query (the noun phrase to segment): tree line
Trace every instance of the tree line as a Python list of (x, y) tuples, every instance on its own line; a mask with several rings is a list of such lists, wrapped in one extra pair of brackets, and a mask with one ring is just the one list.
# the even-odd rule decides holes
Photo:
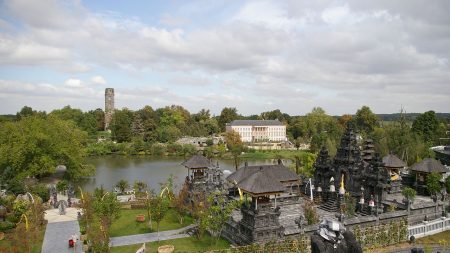
[[(85, 112), (67, 106), (49, 113), (36, 111), (26, 105), (13, 117), (8, 118), (2, 117), (0, 121), (0, 176), (4, 179), (34, 177), (42, 177), (55, 171), (55, 167), (60, 164), (66, 165), (68, 178), (75, 179), (88, 174), (93, 168), (83, 163), (87, 152), (102, 154), (114, 149), (150, 150), (152, 154), (158, 155), (168, 152), (187, 155), (194, 153), (195, 149), (191, 146), (175, 145), (175, 141), (182, 136), (206, 136), (223, 133), (225, 129), (225, 124), (237, 119), (252, 119), (279, 120), (287, 126), (287, 136), (297, 148), (304, 143), (310, 144), (310, 152), (317, 153), (322, 146), (327, 147), (332, 157), (335, 155), (341, 137), (347, 124), (351, 121), (362, 138), (373, 138), (377, 151), (382, 155), (393, 152), (410, 165), (425, 157), (434, 156), (429, 147), (440, 144), (439, 137), (443, 137), (448, 129), (449, 121), (438, 117), (434, 111), (429, 111), (419, 115), (411, 122), (402, 111), (396, 121), (384, 122), (366, 106), (361, 107), (353, 116), (348, 114), (337, 117), (329, 115), (320, 106), (303, 116), (291, 116), (278, 110), (264, 112), (259, 115), (244, 116), (239, 114), (236, 108), (224, 107), (219, 116), (213, 116), (207, 108), (192, 114), (181, 106), (174, 105), (154, 110), (150, 105), (135, 111), (127, 109), (116, 110), (111, 123), (111, 139), (119, 144), (112, 145), (109, 141), (101, 147), (108, 150), (89, 149), (90, 145), (97, 143), (97, 138), (104, 128), (104, 112), (100, 109)], [(228, 144), (228, 148), (232, 153), (236, 161), (242, 150)], [(226, 150), (223, 144), (216, 149), (222, 154)]]

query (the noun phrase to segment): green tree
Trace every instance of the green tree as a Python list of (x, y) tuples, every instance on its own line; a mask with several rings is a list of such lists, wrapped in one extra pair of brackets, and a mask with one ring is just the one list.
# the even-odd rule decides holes
[(226, 132), (225, 137), (228, 149), (230, 150), (235, 164), (235, 169), (237, 170), (241, 161), (240, 160), (240, 156), (244, 148), (243, 144), (240, 137), (239, 133), (238, 133), (234, 131), (228, 131), (230, 132)]
[(238, 206), (239, 202), (234, 200), (230, 201), (226, 201), (225, 197), (221, 194), (217, 193), (218, 194), (212, 194), (207, 198), (208, 206), (206, 218), (208, 221), (206, 220), (207, 228), (216, 239), (215, 242), (217, 243), (225, 226), (225, 224), (229, 219), (233, 210)]
[(109, 245), (110, 235), (110, 228), (114, 220), (117, 220), (120, 216), (121, 207), (119, 203), (115, 194), (113, 193), (107, 192), (102, 195), (102, 190), (95, 192), (95, 198), (93, 202), (93, 207), (95, 214), (98, 218), (101, 226), (100, 230), (102, 235), (101, 239), (101, 243), (103, 246), (103, 248), (107, 248), (107, 251), (101, 251), (104, 252), (110, 252), (108, 245)]
[(219, 126), (221, 130), (221, 131), (225, 131), (225, 128), (226, 124), (231, 122), (239, 118), (239, 116), (237, 113), (237, 109), (233, 107), (234, 108), (228, 107), (226, 107), (222, 109), (222, 110), (218, 120)]
[(448, 176), (445, 181), (445, 186), (447, 193), (450, 193), (450, 176)]
[(427, 141), (433, 141), (436, 137), (436, 135), (439, 129), (439, 122), (434, 111), (428, 111), (418, 116), (413, 122), (412, 127), (412, 131), (422, 136), (423, 136), (424, 140)]
[(28, 106), (24, 106), (16, 115), (17, 120), (21, 120), (22, 118), (32, 116), (37, 114), (37, 111), (33, 110), (32, 108)]
[(116, 187), (120, 189), (120, 190), (122, 194), (125, 190), (125, 189), (129, 188), (129, 184), (127, 180), (121, 179), (116, 185)]
[(406, 198), (407, 201), (408, 215), (410, 211), (410, 206), (414, 199), (415, 199), (416, 195), (416, 191), (413, 189), (409, 187), (404, 187), (402, 191), (402, 195)]
[(144, 192), (145, 190), (146, 188), (147, 190), (147, 184), (143, 181), (138, 180), (134, 182), (134, 189), (138, 192)]
[(84, 159), (86, 155), (84, 147), (87, 139), (87, 135), (78, 129), (71, 123), (50, 115), (45, 118), (37, 116), (24, 117), (20, 121), (4, 123), (0, 129), (0, 175), (8, 170), (9, 177), (4, 180), (10, 180), (14, 178), (22, 179), (26, 177), (40, 177), (50, 173), (54, 173), (57, 165), (65, 165), (67, 169), (65, 176), (71, 179), (77, 179), (82, 176), (89, 175), (94, 167), (84, 164)]
[(368, 106), (363, 106), (363, 107), (358, 110), (357, 111), (354, 120), (356, 128), (364, 134), (369, 134), (373, 131), (375, 127), (379, 126), (379, 119), (371, 110)]
[(162, 191), (161, 193), (155, 196), (151, 199), (151, 212), (153, 219), (156, 223), (157, 228), (158, 242), (159, 240), (159, 234), (160, 224), (169, 209), (170, 201), (167, 195), (164, 195)]
[(118, 142), (127, 142), (131, 141), (132, 133), (132, 129), (131, 129), (133, 118), (133, 112), (127, 109), (127, 108), (123, 108), (125, 109), (115, 111), (113, 116), (110, 128), (112, 132), (112, 138)]
[(426, 183), (428, 192), (433, 196), (437, 196), (436, 195), (441, 189), (440, 181), (442, 177), (442, 175), (436, 172), (432, 172), (434, 173), (430, 173), (427, 177)]
[(184, 184), (182, 189), (180, 190), (178, 194), (174, 195), (172, 199), (172, 205), (174, 209), (175, 210), (180, 224), (183, 224), (184, 218), (188, 213), (189, 209), (188, 208), (187, 201), (189, 192), (188, 191), (188, 185)]
[(159, 141), (164, 143), (169, 142), (174, 142), (179, 139), (182, 135), (182, 133), (180, 130), (180, 129), (173, 125), (168, 125), (170, 126), (159, 126), (156, 130), (158, 138)]

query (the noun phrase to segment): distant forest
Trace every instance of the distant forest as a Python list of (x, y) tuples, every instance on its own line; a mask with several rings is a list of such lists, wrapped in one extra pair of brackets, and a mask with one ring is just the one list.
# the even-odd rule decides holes
[[(374, 115), (378, 116), (381, 121), (395, 121), (400, 119), (401, 115), (400, 113), (393, 113), (391, 114), (376, 114)], [(422, 114), (420, 113), (403, 113), (404, 117), (409, 121), (412, 121), (420, 115)], [(5, 120), (14, 120), (16, 119), (16, 115), (10, 114), (2, 114), (4, 115), (0, 115), (0, 121)], [(439, 119), (444, 120), (450, 120), (450, 113), (436, 113), (436, 117)], [(257, 119), (257, 115), (254, 117), (249, 116), (245, 118), (253, 118)], [(333, 116), (336, 118), (342, 117), (340, 116)]]

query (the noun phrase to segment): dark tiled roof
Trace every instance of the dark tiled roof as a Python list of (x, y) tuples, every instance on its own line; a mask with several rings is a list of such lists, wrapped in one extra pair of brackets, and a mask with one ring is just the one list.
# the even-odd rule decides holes
[(238, 183), (246, 178), (262, 169), (270, 178), (275, 179), (279, 182), (284, 182), (289, 181), (300, 180), (299, 176), (288, 168), (281, 164), (274, 165), (268, 165), (246, 166), (242, 167), (227, 177), (227, 181)]
[(433, 172), (444, 173), (448, 171), (446, 167), (439, 162), (439, 161), (432, 158), (427, 158), (423, 160), (422, 161), (415, 164), (411, 167), (411, 170), (414, 171), (424, 172), (431, 173)]
[(406, 163), (396, 156), (397, 155), (391, 154), (385, 155), (382, 159), (383, 162), (385, 167), (394, 168), (402, 168), (407, 166)]
[(182, 165), (190, 169), (204, 168), (208, 168), (212, 166), (209, 160), (203, 156), (201, 155), (194, 155), (187, 160), (182, 163)]
[(237, 187), (247, 192), (255, 194), (274, 193), (282, 192), (286, 189), (281, 183), (277, 181), (272, 179), (262, 168), (251, 175), (247, 177), (237, 184)]
[(235, 120), (230, 123), (226, 124), (228, 125), (233, 126), (281, 126), (285, 125), (283, 124), (278, 120)]

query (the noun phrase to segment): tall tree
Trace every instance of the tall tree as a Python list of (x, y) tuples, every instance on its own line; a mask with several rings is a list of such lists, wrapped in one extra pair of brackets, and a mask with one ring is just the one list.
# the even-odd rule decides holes
[(422, 136), (423, 136), (424, 140), (428, 142), (434, 140), (438, 131), (439, 127), (439, 122), (434, 111), (428, 111), (418, 116), (413, 122), (412, 126), (412, 130), (416, 133)]
[(373, 131), (376, 126), (379, 126), (379, 119), (371, 110), (368, 106), (364, 106), (357, 110), (354, 120), (356, 127), (361, 133), (365, 134), (369, 134)]
[(25, 117), (32, 116), (37, 114), (37, 111), (33, 110), (32, 108), (28, 106), (24, 106), (16, 115), (17, 120), (20, 120)]
[(441, 189), (440, 180), (442, 179), (442, 175), (438, 173), (434, 172), (427, 176), (427, 180), (426, 183), (428, 192), (433, 196), (437, 196), (436, 195)]
[(131, 140), (132, 134), (132, 129), (131, 129), (133, 118), (133, 112), (129, 110), (125, 108), (121, 110), (116, 110), (113, 116), (110, 128), (112, 132), (113, 139), (114, 139), (118, 142), (128, 142)]
[(227, 144), (228, 149), (231, 151), (235, 165), (235, 169), (237, 170), (241, 162), (240, 157), (241, 154), (244, 149), (244, 147), (239, 134), (235, 131), (228, 131), (230, 132), (226, 132), (225, 137)]
[(71, 123), (50, 115), (46, 119), (36, 116), (26, 117), (17, 122), (12, 122), (4, 123), (0, 130), (0, 173), (8, 171), (9, 179), (15, 178), (20, 179), (30, 176), (34, 176), (39, 177), (55, 171), (57, 165), (65, 165), (67, 168), (66, 176), (71, 179), (75, 179), (88, 174), (92, 171), (92, 167), (84, 164), (85, 151), (84, 146), (87, 137), (86, 134), (78, 129)]
[(218, 120), (219, 126), (221, 130), (221, 131), (225, 131), (225, 127), (227, 123), (229, 123), (234, 120), (238, 119), (239, 115), (237, 113), (237, 109), (233, 107), (226, 107), (222, 109), (222, 110)]

